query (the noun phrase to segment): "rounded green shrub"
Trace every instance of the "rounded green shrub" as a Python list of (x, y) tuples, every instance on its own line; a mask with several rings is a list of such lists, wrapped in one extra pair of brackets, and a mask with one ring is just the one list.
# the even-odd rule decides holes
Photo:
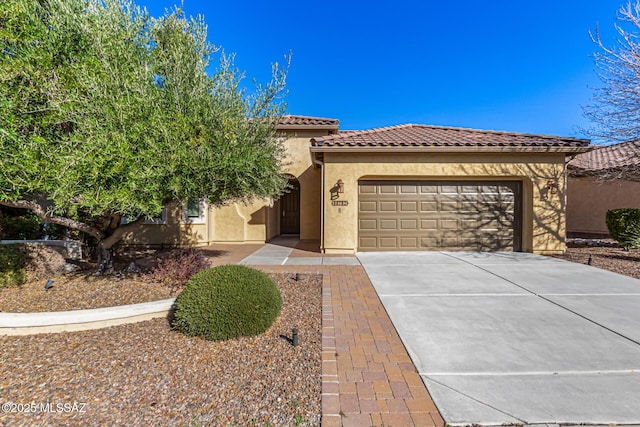
[(613, 239), (617, 241), (622, 247), (636, 247), (640, 246), (640, 209), (630, 208), (622, 208), (607, 211), (606, 218), (605, 218), (607, 227)]
[(273, 280), (261, 271), (239, 265), (224, 265), (202, 271), (192, 276), (176, 299), (173, 323), (174, 328), (189, 336), (199, 336), (209, 340), (223, 340), (243, 336), (254, 336), (266, 331), (273, 323), (280, 313), (282, 305), (282, 298)]

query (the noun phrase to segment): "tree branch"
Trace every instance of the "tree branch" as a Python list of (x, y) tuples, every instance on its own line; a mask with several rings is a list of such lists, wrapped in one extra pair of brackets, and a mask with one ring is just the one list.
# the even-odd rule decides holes
[(94, 237), (99, 240), (104, 239), (104, 234), (99, 229), (90, 226), (80, 221), (75, 220), (59, 216), (47, 214), (45, 208), (40, 204), (34, 201), (22, 200), (15, 201), (0, 201), (0, 204), (6, 206), (10, 207), (27, 209), (43, 220), (81, 231)]
[(133, 231), (143, 224), (145, 220), (145, 216), (140, 216), (134, 221), (126, 224), (122, 224), (115, 228), (112, 234), (104, 238), (99, 242), (98, 246), (101, 248), (107, 249), (111, 248), (114, 244), (120, 240), (124, 234), (128, 233)]

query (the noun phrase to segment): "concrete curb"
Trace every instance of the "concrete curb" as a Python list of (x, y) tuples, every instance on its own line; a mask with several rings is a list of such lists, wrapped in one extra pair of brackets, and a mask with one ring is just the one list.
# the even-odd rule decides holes
[(0, 313), (0, 335), (30, 335), (42, 333), (69, 332), (96, 329), (137, 322), (162, 317), (168, 317), (176, 298), (164, 300), (120, 306), (94, 309), (57, 312), (19, 313)]

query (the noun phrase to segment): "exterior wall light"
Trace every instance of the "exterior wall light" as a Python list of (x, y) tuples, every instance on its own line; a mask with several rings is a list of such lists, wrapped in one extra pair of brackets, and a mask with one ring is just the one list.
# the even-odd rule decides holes
[(546, 187), (549, 193), (553, 195), (558, 193), (558, 185), (557, 181), (552, 180), (548, 180), (546, 184)]
[(344, 193), (344, 183), (342, 179), (339, 179), (336, 184), (337, 188), (337, 192), (340, 193)]

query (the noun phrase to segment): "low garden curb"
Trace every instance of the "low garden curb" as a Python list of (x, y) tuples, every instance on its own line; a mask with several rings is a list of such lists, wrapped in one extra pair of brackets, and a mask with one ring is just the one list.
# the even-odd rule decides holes
[(129, 305), (93, 309), (56, 312), (17, 313), (0, 313), (0, 335), (30, 335), (42, 333), (69, 332), (96, 329), (137, 322), (162, 317), (168, 317), (176, 298)]

